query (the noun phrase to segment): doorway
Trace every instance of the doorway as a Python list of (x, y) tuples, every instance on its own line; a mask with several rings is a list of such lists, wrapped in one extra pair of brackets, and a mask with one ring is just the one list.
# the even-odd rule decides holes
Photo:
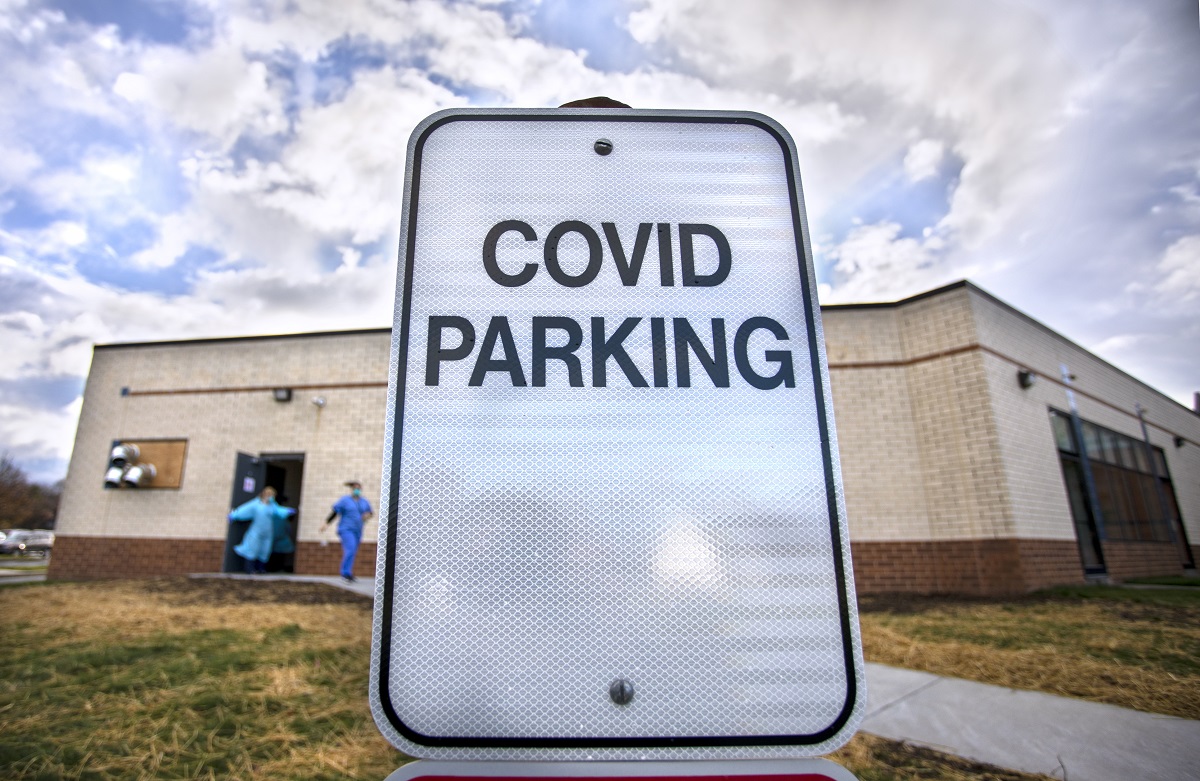
[[(285, 549), (273, 553), (267, 565), (268, 572), (281, 572), (290, 573), (294, 571), (295, 548), (301, 512), (300, 501), (302, 494), (304, 453), (267, 453), (256, 455), (240, 452), (236, 456), (230, 508), (235, 508), (259, 495), (265, 487), (275, 488), (278, 503), (297, 511), (287, 525), (287, 539), (292, 543), (279, 546)], [(234, 550), (244, 537), (249, 526), (247, 522), (229, 522), (227, 532), (222, 572), (244, 572), (244, 561)]]

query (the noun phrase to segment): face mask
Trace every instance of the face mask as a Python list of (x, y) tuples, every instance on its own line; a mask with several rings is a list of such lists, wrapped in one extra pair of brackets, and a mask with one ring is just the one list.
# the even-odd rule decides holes
[(361, 496), (361, 490), (356, 488), (352, 490), (352, 495), (357, 498)]

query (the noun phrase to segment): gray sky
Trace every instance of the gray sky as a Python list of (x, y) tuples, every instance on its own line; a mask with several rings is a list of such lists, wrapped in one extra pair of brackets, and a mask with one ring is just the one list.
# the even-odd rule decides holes
[(279, 0), (273, 2), (140, 0), (0, 1), (0, 424), (0, 447), (38, 480), (65, 475), (92, 343), (389, 326), (406, 141), (413, 126), (432, 111), (453, 106), (549, 106), (596, 94), (612, 95), (636, 107), (756, 110), (780, 120), (797, 142), (824, 303), (894, 300), (965, 277), (1188, 406), (1200, 380), (1200, 30), (1193, 0), (804, 0), (495, 1)]

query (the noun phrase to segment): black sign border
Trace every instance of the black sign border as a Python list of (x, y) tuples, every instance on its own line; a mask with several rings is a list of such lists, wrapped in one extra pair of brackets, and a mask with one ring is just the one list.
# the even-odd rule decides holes
[[(618, 109), (592, 110), (466, 110), (448, 110), (434, 115), (410, 142), (405, 220), (408, 234), (400, 237), (403, 267), (402, 309), (395, 390), (396, 407), (392, 431), (387, 521), (377, 679), (378, 704), (386, 720), (401, 736), (415, 744), (435, 748), (568, 749), (787, 746), (817, 745), (833, 738), (852, 717), (859, 686), (853, 646), (844, 556), (824, 389), (809, 270), (805, 219), (801, 212), (799, 172), (790, 139), (766, 116), (736, 112), (714, 114), (668, 111), (656, 112)], [(405, 724), (393, 708), (388, 686), (395, 577), (395, 553), (397, 549), (398, 504), (413, 273), (423, 146), (436, 129), (455, 121), (606, 122), (753, 125), (770, 134), (778, 142), (784, 159), (809, 341), (810, 363), (814, 382), (839, 609), (847, 687), (845, 702), (837, 717), (826, 728), (813, 733), (794, 735), (616, 737), (492, 737), (436, 736), (419, 733)]]

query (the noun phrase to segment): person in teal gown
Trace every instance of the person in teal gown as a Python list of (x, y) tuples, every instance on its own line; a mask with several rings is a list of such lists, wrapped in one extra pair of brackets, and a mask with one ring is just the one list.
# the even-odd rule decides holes
[(241, 543), (234, 547), (234, 551), (244, 560), (246, 572), (253, 574), (264, 573), (273, 548), (276, 519), (286, 519), (292, 516), (296, 510), (276, 504), (276, 492), (274, 488), (268, 487), (263, 489), (259, 496), (239, 506), (229, 513), (228, 521), (249, 521), (250, 525)]

